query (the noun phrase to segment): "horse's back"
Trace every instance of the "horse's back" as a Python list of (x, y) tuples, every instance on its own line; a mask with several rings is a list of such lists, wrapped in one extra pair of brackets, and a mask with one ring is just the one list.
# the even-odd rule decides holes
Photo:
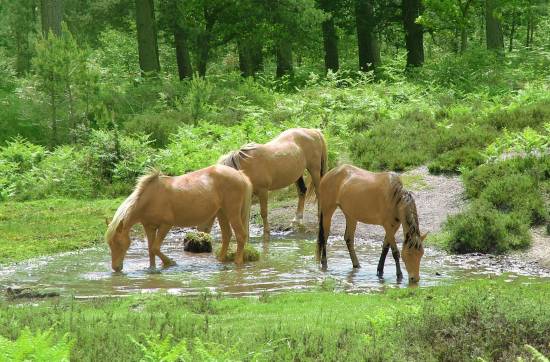
[(143, 217), (149, 219), (155, 223), (163, 223), (184, 226), (194, 226), (213, 218), (223, 205), (225, 200), (236, 194), (245, 192), (247, 181), (239, 171), (223, 165), (215, 165), (179, 176), (162, 176), (157, 186), (150, 189), (144, 197), (147, 204), (143, 209)]
[(321, 182), (321, 198), (324, 198), (324, 192), (329, 192), (336, 194), (335, 202), (343, 211), (348, 216), (365, 223), (374, 224), (383, 224), (389, 213), (393, 213), (392, 196), (392, 186), (391, 182), (392, 174), (387, 172), (372, 172), (350, 165), (342, 165), (328, 172), (323, 178)]

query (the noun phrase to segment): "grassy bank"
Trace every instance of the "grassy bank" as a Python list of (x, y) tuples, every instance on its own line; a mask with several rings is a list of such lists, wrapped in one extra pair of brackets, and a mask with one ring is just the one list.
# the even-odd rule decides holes
[(550, 317), (550, 284), (544, 281), (520, 280), (508, 283), (502, 279), (469, 281), (441, 287), (393, 290), (367, 295), (352, 295), (328, 292), (294, 293), (262, 296), (258, 298), (219, 298), (208, 294), (195, 298), (155, 295), (116, 299), (81, 302), (65, 299), (30, 305), (0, 304), (0, 327), (3, 337), (14, 341), (27, 326), (30, 332), (50, 330), (51, 345), (72, 344), (71, 359), (84, 361), (135, 360), (148, 357), (158, 360), (169, 355), (195, 360), (435, 360), (462, 361), (481, 357), (488, 360), (510, 360), (517, 356), (530, 356), (524, 344), (530, 344), (543, 353), (549, 355)]
[(103, 241), (103, 234), (105, 230), (105, 218), (113, 215), (121, 200), (117, 199), (109, 200), (82, 200), (60, 199), (48, 199), (39, 201), (23, 202), (10, 202), (0, 203), (0, 221), (1, 225), (0, 242), (0, 264), (17, 261), (41, 255), (45, 255), (87, 247)]

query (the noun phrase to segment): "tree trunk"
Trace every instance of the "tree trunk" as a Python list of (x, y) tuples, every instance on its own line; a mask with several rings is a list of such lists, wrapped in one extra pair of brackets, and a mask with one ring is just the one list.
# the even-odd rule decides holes
[(325, 62), (325, 68), (327, 72), (330, 70), (334, 72), (338, 71), (339, 67), (338, 40), (334, 23), (334, 19), (332, 17), (322, 23), (323, 39), (324, 48), (325, 54), (324, 58)]
[(375, 32), (374, 6), (372, 0), (355, 0), (355, 13), (359, 62), (359, 69), (363, 71), (367, 71), (375, 69), (380, 63), (380, 53)]
[(509, 37), (509, 52), (512, 52), (513, 50), (513, 42), (515, 34), (516, 26), (516, 16), (514, 11), (512, 14), (510, 34)]
[(460, 40), (461, 38), (460, 49), (460, 53), (464, 53), (466, 51), (468, 44), (468, 36), (467, 31), (464, 25), (461, 27)]
[(192, 78), (193, 72), (190, 55), (187, 44), (187, 40), (186, 35), (184, 30), (176, 24), (174, 30), (174, 37), (176, 56), (179, 78), (181, 80), (188, 78)]
[(140, 67), (144, 74), (160, 72), (160, 68), (157, 39), (157, 33), (154, 14), (154, 5), (153, 0), (135, 0), (137, 33)]
[(41, 0), (41, 15), (42, 31), (44, 36), (48, 36), (49, 32), (51, 31), (57, 36), (61, 35), (61, 24), (63, 16), (63, 0)]
[(198, 38), (198, 54), (197, 65), (198, 73), (200, 77), (205, 77), (206, 73), (207, 65), (209, 57), (209, 51), (210, 47), (209, 42), (209, 34), (207, 32), (201, 33)]
[(529, 13), (527, 21), (526, 37), (525, 40), (525, 45), (526, 47), (530, 47), (530, 40), (531, 22), (531, 16)]
[(405, 33), (405, 40), (407, 51), (407, 67), (414, 67), (421, 66), (424, 61), (423, 34), (423, 27), (419, 24), (416, 23), (416, 19), (421, 15), (421, 0), (403, 0), (402, 4), (403, 18), (403, 22)]
[(494, 50), (501, 53), (504, 49), (504, 41), (500, 23), (499, 19), (495, 15), (495, 10), (497, 7), (497, 0), (486, 0), (485, 7), (486, 39), (487, 45), (487, 49)]
[(237, 42), (238, 51), (239, 59), (239, 68), (242, 76), (247, 77), (254, 76), (258, 72), (262, 70), (263, 66), (263, 57), (262, 46), (261, 42), (255, 39), (247, 38), (249, 39), (242, 39)]
[(293, 73), (292, 49), (290, 41), (286, 40), (280, 40), (276, 50), (276, 77), (279, 78), (285, 75), (292, 75)]

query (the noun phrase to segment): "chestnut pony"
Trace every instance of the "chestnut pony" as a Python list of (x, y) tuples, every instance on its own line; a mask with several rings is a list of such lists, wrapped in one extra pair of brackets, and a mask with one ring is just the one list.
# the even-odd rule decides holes
[[(303, 220), (303, 212), (306, 193), (313, 195), (312, 190), (318, 196), (318, 191), (321, 178), (327, 170), (327, 149), (324, 137), (319, 129), (294, 128), (285, 131), (269, 142), (264, 144), (247, 144), (237, 151), (233, 151), (221, 157), (218, 163), (240, 170), (248, 176), (253, 187), (253, 191), (259, 198), (261, 215), (263, 222), (263, 231), (264, 241), (269, 241), (268, 203), (268, 191), (280, 189), (295, 183), (298, 190), (298, 206), (293, 223), (301, 224)], [(309, 172), (311, 179), (310, 185), (307, 189), (303, 178), (305, 170)], [(209, 231), (208, 226), (204, 230)]]
[(137, 223), (142, 223), (148, 242), (150, 267), (155, 269), (155, 257), (159, 256), (165, 267), (175, 263), (160, 251), (161, 244), (172, 226), (198, 226), (218, 216), (222, 237), (221, 261), (225, 260), (233, 228), (237, 241), (237, 250), (235, 261), (238, 265), (243, 263), (244, 246), (248, 239), (249, 231), (248, 225), (252, 187), (247, 177), (240, 172), (222, 165), (214, 165), (185, 175), (172, 177), (162, 175), (157, 171), (141, 177), (131, 195), (120, 205), (108, 227), (105, 237), (111, 249), (113, 271), (122, 271), (124, 258), (131, 242), (129, 235), (130, 229)]
[(403, 188), (402, 182), (397, 174), (385, 172), (381, 173), (374, 173), (349, 165), (342, 165), (328, 172), (323, 178), (320, 185), (320, 218), (317, 253), (323, 267), (327, 266), (326, 243), (330, 230), (332, 216), (338, 206), (342, 210), (346, 218), (346, 228), (344, 237), (354, 269), (360, 267), (354, 248), (354, 236), (358, 221), (368, 224), (380, 225), (384, 227), (386, 234), (384, 240), (382, 252), (377, 270), (378, 277), (382, 276), (386, 256), (390, 247), (396, 263), (397, 279), (403, 279), (399, 261), (400, 254), (396, 244), (395, 234), (402, 224), (405, 237), (401, 252), (411, 283), (417, 283), (420, 278), (419, 274), (420, 262), (424, 252), (423, 241), (427, 235), (420, 235), (417, 212), (415, 202), (411, 193)]

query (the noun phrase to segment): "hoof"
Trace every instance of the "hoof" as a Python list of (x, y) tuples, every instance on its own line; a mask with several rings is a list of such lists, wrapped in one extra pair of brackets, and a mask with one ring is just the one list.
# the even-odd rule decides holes
[(353, 268), (357, 269), (361, 268), (360, 264), (359, 263), (354, 265), (353, 264)]
[(404, 274), (400, 273), (398, 274), (397, 275), (397, 280), (401, 281), (403, 279), (403, 275)]

